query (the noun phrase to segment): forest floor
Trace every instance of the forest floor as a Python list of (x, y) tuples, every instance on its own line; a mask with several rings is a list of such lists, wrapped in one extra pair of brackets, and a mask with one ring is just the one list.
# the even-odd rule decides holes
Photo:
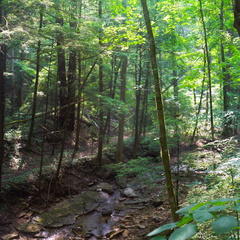
[[(146, 184), (137, 185), (134, 181), (134, 175), (124, 180), (124, 184), (111, 173), (107, 173), (107, 170), (99, 171), (91, 170), (93, 162), (91, 157), (85, 158), (83, 163), (72, 165), (73, 161), (68, 161), (64, 162), (59, 180), (57, 186), (53, 187), (53, 176), (56, 166), (49, 161), (45, 162), (46, 169), (41, 184), (41, 194), (39, 194), (39, 182), (37, 178), (40, 159), (39, 155), (33, 152), (18, 151), (19, 156), (15, 156), (12, 162), (4, 165), (4, 173), (3, 178), (4, 190), (1, 196), (0, 209), (0, 239), (37, 239), (39, 238), (52, 240), (69, 239), (92, 239), (117, 239), (138, 240), (150, 239), (146, 237), (149, 232), (162, 225), (171, 222), (171, 216), (166, 193), (164, 177), (160, 178), (152, 189)], [(112, 185), (115, 192), (121, 192), (117, 199), (118, 203), (129, 201), (134, 201), (133, 206), (123, 213), (111, 227), (111, 229), (103, 236), (99, 237), (90, 234), (84, 237), (81, 233), (72, 228), (72, 235), (66, 234), (62, 231), (58, 234), (50, 237), (36, 236), (19, 230), (18, 226), (29, 221), (36, 215), (46, 211), (57, 203), (61, 202), (70, 196), (79, 194), (93, 186), (101, 183), (107, 183)], [(203, 181), (206, 174), (204, 165), (202, 169), (193, 169), (183, 164), (178, 173), (173, 169), (173, 174), (175, 186), (178, 185), (178, 197), (179, 205), (182, 206), (188, 193), (189, 185), (197, 181)], [(201, 152), (202, 156), (216, 155), (221, 149), (220, 145), (203, 148), (200, 142), (198, 147), (190, 150), (186, 149), (185, 154), (196, 152)], [(130, 196), (123, 193), (125, 188), (130, 185), (136, 196)], [(176, 159), (172, 158), (172, 165), (176, 167)], [(201, 161), (204, 162), (204, 156)]]

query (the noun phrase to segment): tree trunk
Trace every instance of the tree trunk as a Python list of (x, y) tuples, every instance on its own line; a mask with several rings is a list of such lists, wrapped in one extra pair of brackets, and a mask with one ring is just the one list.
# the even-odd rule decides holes
[(14, 66), (15, 62), (14, 57), (15, 53), (13, 48), (10, 53), (11, 55), (10, 71), (12, 75), (11, 76), (11, 109), (10, 114), (11, 116), (15, 113), (17, 104), (16, 100), (17, 94), (17, 86), (14, 73), (15, 71)]
[[(99, 93), (100, 97), (99, 102), (99, 123), (98, 142), (98, 149), (97, 160), (96, 165), (98, 169), (102, 164), (102, 152), (103, 148), (104, 132), (104, 118), (102, 96), (103, 98), (103, 61), (102, 57), (100, 57), (99, 62)], [(99, 19), (102, 20), (102, 0), (99, 0)], [(102, 28), (100, 31), (99, 42), (99, 46), (102, 47), (102, 38), (101, 33), (102, 35)]]
[[(66, 127), (65, 123), (67, 120), (67, 114), (68, 110), (66, 107), (66, 106), (68, 103), (68, 92), (67, 88), (66, 71), (65, 56), (65, 52), (63, 48), (64, 38), (63, 34), (60, 31), (59, 33), (58, 31), (56, 40), (57, 42), (57, 61), (58, 65), (57, 70), (57, 77), (58, 81), (60, 84), (60, 91), (59, 98), (60, 104), (59, 121), (58, 123), (60, 128), (62, 129), (65, 124)], [(60, 25), (63, 26), (63, 20), (62, 18), (58, 18), (56, 22)]]
[[(7, 50), (7, 46), (3, 43), (1, 43), (0, 46), (0, 193), (2, 189), (2, 170), (4, 155), (4, 128), (5, 110), (5, 78), (4, 73), (6, 70), (6, 62)], [(3, 20), (3, 11), (2, 0), (0, 0), (0, 27), (2, 27), (4, 23)]]
[(75, 101), (75, 94), (76, 70), (76, 52), (75, 50), (71, 50), (69, 57), (69, 61), (68, 76), (68, 101), (70, 104), (70, 106), (68, 110), (69, 111), (68, 116), (69, 116), (67, 128), (68, 131), (72, 132), (74, 131), (75, 121), (75, 104), (73, 104)]
[(200, 100), (198, 106), (198, 108), (196, 114), (196, 120), (194, 129), (193, 134), (191, 138), (192, 143), (193, 142), (195, 138), (198, 126), (199, 115), (202, 107), (202, 105), (204, 90), (205, 77), (206, 69), (206, 58), (204, 58), (204, 69), (203, 67), (204, 71), (203, 69), (204, 73), (203, 71), (204, 76), (203, 74), (202, 87), (201, 91)]
[[(38, 184), (39, 196), (42, 197), (42, 175), (43, 171), (44, 155), (45, 142), (47, 131), (46, 125), (48, 117), (48, 115), (49, 101), (50, 91), (47, 91), (46, 98), (45, 115), (43, 118), (43, 133), (41, 147), (41, 157), (40, 161), (39, 170)], [(50, 86), (50, 77), (52, 58), (53, 52), (51, 51), (49, 62), (48, 74), (47, 81), (47, 87), (49, 90)]]
[[(103, 115), (103, 106), (102, 99), (100, 99), (99, 102), (99, 124), (98, 141), (98, 146), (97, 163), (97, 168), (99, 168), (102, 164), (102, 155), (103, 143), (104, 135), (103, 128), (104, 130)], [(102, 98), (103, 90), (103, 62), (101, 58), (99, 61), (99, 94)]]
[[(133, 154), (132, 158), (135, 159), (137, 156), (138, 151), (140, 142), (141, 131), (140, 130), (140, 121), (138, 121), (142, 119), (139, 119), (140, 111), (141, 92), (141, 86), (140, 88), (141, 83), (142, 71), (142, 57), (141, 48), (139, 51), (139, 72), (137, 77), (136, 75), (136, 99), (135, 116), (135, 130), (134, 143)], [(137, 71), (137, 66), (136, 68), (136, 73)]]
[[(221, 38), (220, 42), (221, 56), (222, 73), (223, 83), (222, 91), (223, 93), (223, 110), (225, 114), (224, 117), (224, 125), (222, 135), (225, 137), (229, 137), (231, 134), (232, 130), (230, 124), (228, 124), (232, 121), (228, 121), (228, 115), (226, 115), (229, 108), (229, 99), (228, 94), (230, 91), (230, 82), (229, 84), (230, 79), (230, 75), (228, 71), (228, 64), (226, 61), (225, 56), (224, 41), (222, 37)], [(222, 32), (224, 29), (224, 10), (223, 12), (224, 6), (224, 2), (223, 0), (221, 1), (220, 18), (220, 31)]]
[(168, 148), (167, 143), (167, 137), (166, 133), (165, 120), (162, 95), (160, 84), (158, 70), (156, 54), (156, 47), (151, 25), (151, 22), (147, 5), (146, 0), (141, 0), (146, 26), (148, 34), (148, 38), (150, 46), (150, 59), (152, 64), (152, 68), (154, 80), (156, 101), (159, 127), (159, 136), (161, 148), (161, 155), (163, 162), (165, 172), (166, 184), (168, 195), (169, 202), (171, 210), (172, 217), (174, 222), (179, 220), (178, 214), (176, 212), (178, 209), (172, 181), (172, 177), (170, 163), (170, 157)]
[[(67, 130), (71, 132), (75, 131), (74, 130), (75, 122), (75, 104), (71, 104), (74, 103), (76, 101), (75, 96), (76, 80), (76, 75), (77, 61), (76, 57), (77, 53), (75, 48), (73, 46), (70, 50), (69, 58), (68, 73), (68, 101), (70, 104), (70, 106), (68, 110), (69, 111), (68, 116), (69, 117), (68, 121)], [(74, 32), (77, 26), (76, 18), (75, 20), (74, 16), (72, 20), (70, 20), (70, 28), (73, 29)], [(74, 11), (74, 7), (76, 10), (76, 0), (73, 0), (72, 3), (72, 8)]]
[[(36, 69), (36, 78), (34, 88), (33, 104), (32, 109), (31, 122), (29, 131), (28, 136), (27, 147), (28, 151), (31, 147), (32, 139), (34, 128), (36, 111), (37, 107), (37, 96), (39, 79), (40, 65), (40, 58), (41, 46), (41, 42), (39, 39), (37, 49)], [(39, 31), (42, 27), (43, 21), (43, 14), (41, 9), (40, 12), (40, 16)]]
[(210, 114), (211, 130), (211, 134), (212, 142), (214, 139), (214, 129), (213, 114), (213, 110), (212, 93), (212, 88), (211, 71), (211, 65), (209, 51), (208, 45), (207, 34), (204, 18), (202, 4), (202, 0), (199, 0), (200, 8), (201, 19), (203, 27), (204, 35), (205, 50), (207, 62), (208, 76), (208, 84), (209, 96), (210, 110)]
[[(112, 57), (112, 75), (111, 80), (109, 86), (110, 91), (109, 96), (110, 98), (114, 99), (115, 95), (116, 84), (118, 76), (119, 69), (120, 67), (121, 62), (120, 60), (118, 65), (116, 65), (116, 57), (114, 54)], [(107, 117), (106, 119), (104, 128), (103, 132), (109, 136), (110, 136), (111, 120), (111, 109), (108, 109)], [(109, 143), (109, 138), (107, 138), (107, 143)]]
[[(116, 162), (122, 162), (123, 160), (123, 144), (124, 134), (124, 130), (125, 114), (123, 113), (121, 113), (119, 117), (119, 123), (118, 136), (118, 140), (116, 156)], [(126, 76), (127, 70), (128, 58), (125, 54), (125, 56), (123, 56), (121, 74), (121, 87), (120, 100), (124, 103), (125, 103), (126, 93)]]
[[(73, 153), (72, 157), (74, 157), (76, 152), (77, 150), (78, 152), (79, 146), (80, 131), (81, 127), (80, 123), (81, 113), (80, 115), (81, 109), (81, 101), (77, 104), (77, 108), (76, 125), (76, 131), (75, 144)], [(82, 66), (81, 54), (79, 51), (78, 58), (78, 85), (77, 83), (78, 87), (77, 86), (78, 92), (77, 99), (80, 99), (82, 95), (81, 84)]]
[(238, 32), (238, 33), (240, 37), (240, 0), (235, 0), (234, 3), (234, 26)]

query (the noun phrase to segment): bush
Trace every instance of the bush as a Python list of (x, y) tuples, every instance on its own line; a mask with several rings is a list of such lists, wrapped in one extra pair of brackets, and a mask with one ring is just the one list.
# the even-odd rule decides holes
[(163, 166), (160, 166), (159, 163), (155, 163), (152, 159), (153, 158), (144, 158), (138, 157), (140, 158), (130, 160), (126, 163), (120, 163), (112, 165), (111, 166), (117, 174), (117, 178), (121, 181), (122, 178), (126, 181), (129, 177), (130, 178), (133, 185), (143, 185), (148, 186), (149, 191), (150, 190), (155, 188), (157, 183), (163, 176)]
[[(160, 148), (159, 141), (154, 139), (153, 137), (146, 136), (142, 136), (140, 142), (137, 157), (141, 157), (146, 158), (144, 157), (158, 158), (159, 160), (160, 152)], [(127, 139), (124, 142), (124, 147), (123, 151), (125, 156), (129, 159), (133, 156), (134, 142), (134, 138), (132, 137)]]
[[(239, 239), (234, 237), (234, 233), (239, 234), (239, 230), (238, 213), (240, 210), (240, 198), (220, 198), (205, 203), (193, 204), (189, 206), (182, 208), (176, 212), (183, 218), (179, 221), (174, 223), (170, 223), (162, 226), (149, 233), (147, 236), (156, 236), (150, 240), (184, 240), (189, 239), (198, 233), (198, 226), (204, 223), (208, 223), (214, 236), (218, 236), (218, 239)], [(165, 234), (159, 235), (171, 229), (175, 229), (168, 239)]]

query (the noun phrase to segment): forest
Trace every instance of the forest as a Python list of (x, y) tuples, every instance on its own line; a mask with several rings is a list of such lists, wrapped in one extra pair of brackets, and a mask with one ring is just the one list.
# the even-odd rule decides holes
[(0, 239), (59, 239), (117, 239), (140, 240), (231, 239), (240, 240), (239, 212), (240, 208), (240, 139), (239, 135), (240, 129), (240, 0), (140, 0), (0, 0)]

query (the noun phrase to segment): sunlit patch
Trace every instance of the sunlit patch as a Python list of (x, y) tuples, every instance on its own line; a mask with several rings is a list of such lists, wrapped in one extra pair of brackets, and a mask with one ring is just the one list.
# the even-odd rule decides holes
[(12, 170), (17, 170), (21, 169), (25, 167), (25, 163), (23, 163), (23, 159), (17, 156), (15, 156), (11, 158), (11, 166)]

